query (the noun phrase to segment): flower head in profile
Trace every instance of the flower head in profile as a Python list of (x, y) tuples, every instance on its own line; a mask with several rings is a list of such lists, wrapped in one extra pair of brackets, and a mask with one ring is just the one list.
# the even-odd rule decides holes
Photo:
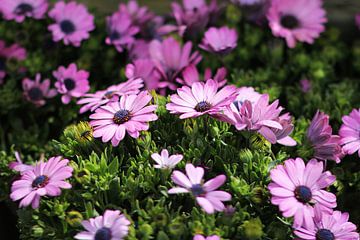
[(126, 95), (134, 94), (138, 94), (143, 86), (143, 80), (138, 78), (139, 79), (129, 80), (126, 82), (115, 85), (109, 87), (105, 90), (101, 90), (94, 93), (88, 93), (83, 96), (76, 104), (83, 105), (80, 109), (80, 114), (90, 110), (91, 112), (95, 111), (99, 107), (105, 105), (110, 102), (114, 102), (119, 100), (119, 96)]
[(45, 80), (41, 82), (41, 75), (38, 73), (36, 76), (35, 80), (33, 80), (26, 78), (22, 80), (23, 94), (26, 100), (33, 103), (35, 106), (39, 107), (45, 105), (46, 101), (45, 99), (51, 98), (57, 95), (57, 91), (55, 89), (51, 89), (50, 86), (50, 81), (49, 79), (45, 79)]
[(330, 173), (329, 171), (323, 172), (324, 168), (323, 163), (314, 159), (309, 161), (306, 166), (301, 158), (297, 158), (295, 159), (289, 159), (285, 161), (284, 165), (279, 165), (270, 171), (271, 182), (268, 187), (272, 196), (271, 203), (278, 206), (284, 217), (294, 217), (294, 227), (298, 227), (303, 226), (312, 227), (314, 226), (313, 219), (316, 210), (332, 213), (332, 209), (337, 206), (335, 194), (322, 190), (331, 185), (335, 180), (335, 176)]
[(158, 164), (153, 166), (156, 168), (165, 169), (172, 169), (183, 159), (183, 155), (179, 154), (177, 154), (169, 156), (169, 152), (165, 149), (164, 148), (161, 152), (161, 155), (157, 153), (153, 153), (151, 156), (151, 158)]
[(182, 78), (177, 78), (177, 82), (183, 85), (186, 85), (190, 87), (194, 84), (193, 83), (202, 81), (205, 82), (210, 79), (212, 79), (218, 83), (218, 88), (222, 87), (226, 84), (227, 80), (226, 78), (227, 72), (226, 68), (219, 68), (214, 76), (213, 76), (210, 68), (206, 68), (203, 79), (200, 79), (200, 75), (196, 67), (197, 66), (190, 64), (192, 65), (187, 66), (182, 73)]
[(19, 23), (24, 21), (26, 17), (35, 18), (35, 19), (39, 19), (43, 18), (48, 8), (48, 1), (46, 0), (0, 0), (0, 9), (3, 14), (3, 17), (7, 20), (14, 20)]
[(66, 46), (70, 44), (76, 47), (79, 47), (82, 41), (89, 38), (89, 32), (95, 29), (94, 20), (94, 16), (89, 13), (85, 5), (77, 3), (74, 1), (70, 1), (68, 4), (63, 1), (58, 1), (55, 5), (53, 9), (49, 12), (49, 16), (56, 22), (47, 28), (52, 32), (53, 37), (53, 41), (57, 42), (62, 40)]
[(167, 192), (170, 194), (187, 193), (191, 193), (195, 197), (196, 201), (203, 209), (206, 213), (211, 214), (216, 211), (220, 212), (224, 211), (225, 207), (223, 201), (231, 201), (231, 195), (224, 191), (215, 190), (223, 185), (226, 180), (225, 175), (220, 175), (204, 183), (203, 181), (204, 169), (200, 167), (195, 167), (191, 164), (186, 164), (186, 175), (179, 171), (174, 171), (171, 177), (174, 183), (179, 186), (172, 188)]
[(339, 131), (339, 134), (341, 138), (340, 143), (343, 147), (342, 148), (345, 153), (350, 155), (356, 153), (354, 152), (358, 152), (359, 157), (360, 155), (360, 109), (353, 109), (351, 113), (347, 116), (343, 116), (342, 119), (343, 124), (342, 125)]
[[(277, 143), (278, 138), (275, 132), (278, 130), (283, 130), (282, 126), (279, 122), (279, 116), (283, 108), (278, 105), (278, 100), (274, 101), (273, 103), (269, 104), (269, 95), (263, 93), (254, 104), (250, 100), (240, 101), (234, 101), (227, 109), (221, 117), (222, 120), (226, 121), (235, 126), (237, 130), (242, 131), (240, 130), (256, 131), (273, 144)], [(283, 134), (278, 133), (279, 136)]]
[(295, 47), (297, 41), (304, 42), (311, 44), (314, 42), (314, 39), (318, 38), (321, 32), (325, 31), (324, 23), (327, 23), (326, 13), (322, 6), (323, 0), (272, 0), (271, 5), (268, 11), (267, 17), (269, 24), (274, 36), (285, 38), (287, 45), (291, 48)]
[(61, 193), (61, 189), (70, 189), (72, 185), (65, 181), (63, 181), (72, 176), (73, 169), (67, 165), (70, 160), (64, 159), (60, 156), (50, 158), (47, 162), (41, 162), (36, 164), (33, 169), (23, 172), (20, 180), (13, 182), (11, 189), (11, 194), (10, 196), (13, 201), (17, 201), (21, 199), (19, 207), (25, 207), (31, 204), (34, 209), (39, 207), (40, 199), (43, 196), (59, 196)]
[(170, 100), (172, 101), (166, 105), (167, 110), (168, 110), (173, 114), (181, 114), (179, 119), (192, 118), (199, 117), (199, 116), (207, 114), (207, 115), (216, 116), (223, 110), (233, 102), (236, 97), (236, 86), (226, 86), (219, 91), (218, 90), (218, 84), (214, 80), (210, 79), (206, 83), (200, 82), (195, 82), (191, 88), (187, 86), (177, 89), (177, 94), (172, 94)]
[(118, 210), (106, 210), (103, 216), (99, 216), (94, 218), (90, 218), (89, 220), (82, 221), (82, 226), (87, 230), (82, 232), (81, 232), (74, 236), (75, 239), (84, 240), (122, 240), (128, 235), (130, 222), (125, 215)]
[(130, 80), (139, 78), (143, 80), (145, 84), (145, 88), (148, 90), (158, 89), (159, 88), (159, 84), (161, 77), (160, 73), (157, 71), (155, 65), (152, 60), (146, 59), (139, 59), (137, 60), (136, 60), (132, 63), (128, 64), (125, 71), (126, 77)]
[(127, 12), (119, 10), (112, 15), (107, 18), (107, 22), (108, 36), (105, 41), (107, 45), (114, 45), (118, 52), (123, 52), (125, 47), (126, 48), (130, 47), (135, 41), (135, 35), (139, 32), (139, 28), (133, 25), (133, 22), (130, 15)]
[(24, 164), (20, 156), (19, 152), (15, 151), (15, 155), (16, 161), (9, 163), (9, 168), (13, 170), (21, 173), (25, 172), (29, 170), (32, 170), (34, 167), (31, 165)]
[(220, 237), (216, 235), (206, 236), (208, 237), (206, 237), (202, 235), (198, 234), (194, 236), (193, 240), (220, 240)]
[(287, 146), (293, 146), (297, 145), (296, 141), (292, 138), (289, 136), (292, 132), (294, 128), (294, 126), (292, 122), (291, 117), (289, 113), (287, 113), (280, 115), (277, 121), (278, 121), (282, 127), (282, 129), (275, 128), (271, 128), (276, 137), (276, 142), (282, 145)]
[(154, 112), (158, 106), (154, 105), (148, 105), (152, 98), (150, 94), (145, 90), (137, 95), (125, 95), (120, 97), (119, 102), (109, 102), (108, 104), (97, 109), (94, 114), (90, 115), (90, 119), (94, 119), (90, 123), (94, 128), (93, 136), (96, 138), (102, 137), (102, 142), (107, 142), (111, 140), (112, 146), (118, 146), (119, 142), (124, 138), (126, 131), (132, 138), (138, 138), (140, 134), (139, 132), (148, 130), (149, 126), (148, 122), (157, 120), (157, 116)]
[(339, 211), (335, 211), (330, 214), (325, 212), (317, 211), (314, 218), (314, 225), (307, 227), (299, 227), (294, 230), (295, 235), (301, 240), (359, 240), (359, 233), (356, 232), (357, 226), (349, 221), (349, 213), (343, 213)]
[(340, 137), (337, 135), (332, 135), (332, 129), (329, 123), (329, 116), (322, 112), (317, 111), (307, 131), (307, 140), (313, 148), (313, 157), (320, 160), (332, 160), (337, 162), (335, 163), (339, 163), (341, 158), (343, 154), (340, 144)]
[(235, 29), (231, 29), (225, 26), (225, 27), (218, 28), (212, 27), (208, 30), (206, 31), (203, 39), (201, 45), (200, 43), (199, 47), (211, 53), (217, 54), (223, 56), (228, 54), (234, 50), (236, 48), (237, 44), (238, 37), (237, 33)]
[(157, 40), (153, 40), (150, 44), (149, 49), (151, 58), (153, 61), (157, 70), (161, 75), (161, 81), (158, 85), (159, 88), (168, 88), (171, 90), (176, 90), (177, 86), (175, 81), (180, 75), (185, 68), (191, 64), (197, 65), (201, 61), (201, 57), (198, 52), (191, 53), (192, 43), (188, 42), (182, 47), (174, 38), (170, 37), (161, 42)]
[(88, 92), (90, 88), (88, 79), (90, 74), (84, 70), (78, 70), (76, 64), (72, 63), (66, 69), (64, 66), (60, 66), (57, 70), (53, 72), (53, 76), (57, 79), (55, 86), (60, 94), (62, 94), (62, 102), (67, 105), (71, 100), (72, 97), (77, 98), (81, 97)]
[(20, 61), (24, 60), (26, 57), (26, 50), (18, 45), (19, 44), (12, 44), (11, 46), (7, 47), (5, 42), (1, 40), (0, 41), (0, 84), (2, 84), (4, 79), (6, 75), (7, 61), (11, 59), (16, 59), (14, 60)]

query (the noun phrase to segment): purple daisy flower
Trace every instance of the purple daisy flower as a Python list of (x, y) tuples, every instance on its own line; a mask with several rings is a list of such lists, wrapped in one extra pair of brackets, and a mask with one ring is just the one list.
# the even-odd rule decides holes
[(300, 81), (300, 87), (302, 92), (307, 93), (311, 90), (312, 86), (311, 82), (309, 82), (311, 81), (307, 79), (303, 79), (301, 80)]
[(343, 116), (342, 119), (343, 123), (339, 131), (339, 134), (341, 138), (340, 143), (343, 147), (343, 151), (347, 154), (354, 154), (357, 150), (360, 157), (360, 109), (353, 109), (351, 113), (347, 116)]
[(289, 136), (292, 132), (294, 128), (294, 126), (292, 123), (291, 117), (289, 113), (285, 113), (279, 117), (277, 121), (281, 124), (282, 128), (283, 129), (271, 128), (276, 137), (276, 142), (279, 144), (286, 146), (293, 146), (297, 145), (296, 141), (292, 138)]
[(123, 52), (125, 47), (126, 48), (130, 47), (135, 41), (135, 35), (139, 32), (139, 28), (133, 25), (133, 22), (130, 15), (126, 12), (122, 11), (118, 11), (112, 15), (107, 18), (107, 22), (108, 36), (105, 41), (107, 45), (114, 45), (118, 52)]
[(9, 59), (15, 59), (19, 61), (24, 60), (26, 57), (26, 50), (18, 45), (19, 44), (14, 44), (9, 47), (6, 47), (6, 45), (4, 41), (0, 40), (0, 84), (2, 84), (4, 79), (6, 75), (6, 61)]
[(299, 240), (359, 240), (359, 235), (356, 231), (357, 228), (356, 225), (348, 221), (349, 219), (349, 213), (342, 213), (339, 211), (335, 211), (331, 214), (320, 212), (315, 214), (320, 216), (315, 216), (313, 225), (309, 227), (301, 227), (294, 230), (295, 235), (299, 237)]
[(79, 47), (82, 41), (89, 38), (89, 32), (95, 29), (94, 20), (94, 16), (89, 13), (85, 5), (77, 3), (73, 1), (68, 3), (62, 1), (58, 1), (55, 5), (53, 9), (49, 13), (49, 15), (56, 23), (50, 25), (48, 28), (52, 32), (53, 36), (53, 41), (57, 42), (63, 40), (64, 44), (67, 45), (71, 44), (76, 47)]
[(317, 159), (326, 161), (327, 160), (332, 160), (337, 162), (335, 163), (339, 163), (341, 158), (343, 154), (340, 144), (340, 137), (337, 135), (332, 135), (332, 129), (329, 123), (329, 116), (324, 113), (317, 111), (307, 131), (307, 139), (310, 143), (312, 147), (314, 152), (313, 157)]
[(270, 176), (272, 181), (269, 185), (268, 188), (272, 196), (271, 203), (278, 206), (284, 217), (294, 217), (294, 227), (298, 227), (303, 226), (310, 227), (314, 226), (313, 220), (315, 209), (321, 211), (331, 213), (333, 208), (337, 207), (336, 196), (332, 193), (322, 190), (334, 183), (336, 177), (329, 172), (330, 171), (323, 172), (324, 168), (323, 163), (313, 159), (308, 162), (306, 166), (301, 158), (297, 158), (295, 159), (289, 159), (285, 161), (284, 165), (279, 165), (270, 171)]
[(119, 96), (125, 95), (138, 94), (143, 86), (143, 82), (142, 79), (136, 79), (132, 80), (129, 80), (126, 82), (116, 85), (111, 86), (104, 90), (98, 91), (94, 93), (89, 93), (85, 95), (76, 103), (80, 105), (85, 105), (80, 108), (80, 114), (90, 110), (91, 112), (95, 111), (98, 107), (102, 106), (110, 102), (115, 102), (119, 100)]
[(199, 167), (195, 167), (191, 164), (186, 164), (186, 175), (179, 171), (174, 171), (171, 177), (174, 183), (178, 185), (178, 187), (171, 188), (168, 192), (170, 194), (186, 193), (190, 193), (196, 198), (196, 202), (201, 206), (206, 213), (211, 214), (216, 211), (220, 212), (224, 211), (225, 207), (223, 201), (231, 201), (231, 195), (224, 191), (220, 191), (216, 190), (225, 183), (226, 179), (226, 175), (220, 175), (203, 183), (204, 168)]
[(150, 90), (157, 89), (158, 89), (161, 76), (157, 70), (156, 71), (155, 65), (152, 60), (146, 59), (138, 59), (140, 60), (136, 60), (132, 63), (127, 65), (126, 68), (125, 73), (127, 78), (130, 79), (135, 79), (139, 78), (143, 80), (145, 84), (146, 89)]
[(235, 29), (231, 29), (227, 27), (215, 28), (213, 27), (206, 31), (203, 39), (201, 45), (200, 43), (199, 47), (209, 52), (223, 56), (227, 55), (235, 49), (237, 45), (238, 35)]
[(53, 72), (53, 76), (57, 79), (55, 86), (58, 92), (63, 95), (61, 99), (64, 104), (68, 104), (71, 100), (72, 97), (77, 98), (81, 97), (88, 92), (90, 88), (88, 79), (89, 77), (89, 72), (82, 70), (78, 70), (76, 64), (72, 63), (66, 69), (64, 66), (60, 66), (57, 70)]
[(82, 221), (82, 226), (87, 230), (77, 234), (74, 238), (81, 240), (122, 240), (128, 235), (130, 222), (119, 210), (106, 210), (103, 216), (99, 216), (94, 218), (90, 218), (89, 220)]
[(149, 47), (150, 55), (157, 69), (161, 75), (162, 81), (158, 85), (159, 88), (168, 88), (171, 90), (176, 90), (177, 86), (175, 81), (176, 79), (186, 67), (192, 64), (196, 65), (201, 61), (201, 57), (199, 53), (195, 52), (191, 55), (192, 42), (187, 42), (182, 48), (180, 45), (174, 38), (170, 37), (161, 42), (157, 40), (152, 41)]
[(159, 165), (154, 165), (154, 168), (167, 169), (172, 169), (183, 159), (183, 155), (179, 154), (177, 154), (169, 156), (169, 152), (165, 149), (163, 149), (160, 156), (158, 153), (153, 153), (151, 156), (151, 158)]
[(216, 235), (206, 236), (208, 237), (206, 237), (202, 235), (198, 234), (194, 236), (193, 240), (220, 240), (220, 237)]
[(90, 123), (94, 128), (93, 136), (96, 138), (102, 137), (102, 142), (107, 142), (111, 140), (112, 146), (118, 146), (119, 142), (124, 138), (126, 132), (133, 138), (139, 138), (139, 132), (148, 130), (149, 126), (148, 122), (157, 120), (157, 116), (154, 112), (158, 106), (154, 105), (145, 106), (151, 101), (152, 97), (146, 90), (136, 95), (125, 95), (120, 97), (119, 102), (111, 102), (97, 109), (94, 114), (90, 115), (90, 119), (94, 119)]
[(275, 144), (280, 136), (285, 137), (283, 134), (289, 132), (287, 131), (280, 132), (283, 128), (279, 121), (279, 116), (283, 108), (278, 105), (278, 99), (271, 104), (269, 104), (269, 94), (263, 94), (255, 103), (251, 103), (248, 99), (243, 102), (239, 101), (234, 101), (227, 109), (221, 117), (221, 119), (235, 126), (237, 130), (242, 131), (240, 130), (256, 131), (273, 144)]
[(322, 7), (323, 1), (321, 0), (272, 0), (267, 15), (268, 20), (274, 36), (285, 38), (287, 43), (288, 47), (293, 48), (296, 46), (296, 41), (305, 42), (312, 44), (315, 38), (318, 38), (321, 32), (325, 31), (324, 23), (327, 23), (326, 12)]
[(196, 67), (196, 66), (191, 64), (184, 69), (182, 73), (182, 78), (177, 78), (176, 81), (182, 85), (186, 85), (190, 87), (196, 82), (205, 81), (212, 79), (218, 83), (218, 88), (222, 87), (226, 84), (227, 80), (226, 78), (227, 72), (226, 68), (219, 68), (214, 76), (212, 76), (211, 68), (207, 68), (205, 71), (203, 80), (200, 80), (200, 75)]
[(0, 0), (0, 8), (4, 18), (7, 20), (14, 20), (19, 23), (24, 21), (26, 17), (35, 18), (35, 19), (39, 19), (43, 18), (48, 8), (48, 4), (47, 0)]
[(236, 86), (226, 86), (219, 91), (218, 90), (218, 84), (214, 80), (210, 79), (205, 83), (201, 82), (197, 82), (193, 84), (191, 88), (187, 86), (177, 89), (177, 94), (172, 94), (170, 100), (172, 101), (166, 105), (167, 110), (168, 110), (173, 114), (181, 114), (179, 119), (192, 118), (198, 117), (206, 114), (213, 116), (217, 116), (219, 112), (223, 110), (233, 102), (236, 97)]
[(60, 156), (50, 158), (46, 163), (41, 162), (35, 165), (33, 169), (23, 173), (20, 180), (13, 182), (11, 189), (11, 194), (10, 196), (13, 201), (17, 201), (21, 199), (19, 207), (25, 207), (31, 204), (34, 209), (39, 207), (40, 200), (41, 196), (59, 196), (61, 193), (61, 188), (66, 189), (70, 189), (72, 185), (64, 181), (66, 179), (72, 176), (73, 169), (67, 165), (70, 160), (64, 159)]
[(32, 80), (27, 78), (23, 79), (22, 84), (24, 92), (23, 93), (25, 99), (31, 102), (38, 107), (42, 106), (46, 104), (45, 98), (51, 98), (57, 95), (57, 91), (54, 89), (50, 89), (50, 81), (49, 79), (45, 79), (45, 80), (41, 82), (41, 74), (37, 73), (36, 76), (35, 80)]

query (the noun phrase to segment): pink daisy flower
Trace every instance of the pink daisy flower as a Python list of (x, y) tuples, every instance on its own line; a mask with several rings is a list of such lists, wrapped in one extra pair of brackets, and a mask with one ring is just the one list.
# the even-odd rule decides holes
[(307, 139), (310, 143), (313, 148), (314, 154), (313, 153), (314, 158), (321, 160), (332, 160), (337, 162), (335, 163), (339, 163), (341, 158), (343, 154), (340, 144), (340, 137), (337, 135), (332, 135), (332, 129), (329, 123), (329, 116), (324, 113), (317, 111), (307, 131)]
[(15, 171), (22, 173), (27, 171), (30, 170), (34, 169), (34, 166), (25, 164), (23, 163), (19, 153), (16, 151), (15, 150), (15, 155), (16, 161), (9, 163), (9, 168)]
[(202, 235), (197, 234), (197, 235), (194, 236), (193, 240), (220, 240), (220, 237), (216, 235), (213, 235), (206, 237)]
[(4, 41), (0, 40), (0, 84), (2, 84), (4, 79), (6, 75), (6, 61), (9, 59), (14, 59), (20, 61), (25, 59), (26, 57), (26, 50), (18, 45), (19, 44), (14, 44), (9, 47), (6, 47), (6, 45)]
[(76, 64), (72, 63), (66, 69), (64, 66), (60, 66), (57, 70), (53, 72), (53, 76), (57, 79), (55, 86), (58, 92), (63, 95), (61, 99), (64, 104), (68, 104), (71, 100), (72, 97), (77, 98), (81, 97), (90, 90), (89, 82), (88, 80), (89, 76), (89, 72), (82, 70), (78, 70)]
[(22, 80), (23, 94), (26, 100), (30, 101), (31, 102), (38, 107), (42, 106), (46, 104), (45, 98), (51, 98), (57, 95), (57, 91), (54, 89), (50, 89), (50, 81), (49, 79), (45, 79), (45, 80), (41, 82), (41, 74), (37, 73), (36, 76), (35, 80), (33, 80), (26, 78)]
[(48, 4), (47, 0), (0, 0), (0, 8), (3, 14), (3, 17), (7, 20), (14, 20), (19, 23), (24, 21), (26, 17), (35, 18), (35, 19), (39, 19), (43, 18), (48, 8)]
[(313, 220), (315, 208), (322, 211), (331, 213), (333, 208), (337, 207), (336, 196), (332, 193), (322, 190), (323, 189), (331, 185), (335, 180), (335, 176), (330, 173), (329, 171), (323, 172), (323, 163), (313, 159), (308, 162), (306, 166), (301, 158), (294, 159), (289, 159), (285, 161), (284, 165), (279, 165), (270, 171), (270, 176), (272, 181), (269, 185), (268, 188), (272, 196), (271, 203), (278, 206), (284, 217), (294, 217), (294, 226), (298, 227), (302, 226), (313, 227)]
[(161, 42), (157, 40), (152, 41), (149, 47), (150, 55), (157, 69), (161, 75), (162, 80), (158, 85), (159, 88), (168, 88), (171, 90), (176, 90), (177, 86), (175, 82), (176, 79), (186, 67), (192, 64), (196, 65), (201, 61), (201, 57), (199, 53), (195, 52), (191, 55), (192, 42), (187, 42), (182, 48), (180, 45), (174, 38), (170, 37)]
[(60, 1), (55, 4), (53, 9), (49, 12), (49, 16), (57, 23), (52, 24), (48, 27), (49, 31), (52, 31), (53, 37), (53, 41), (57, 42), (63, 40), (64, 44), (67, 45), (71, 44), (76, 47), (79, 47), (82, 41), (89, 38), (89, 32), (95, 29), (94, 20), (94, 16), (89, 13), (85, 5), (77, 3), (73, 1), (66, 3), (64, 1)]
[(172, 101), (166, 105), (167, 110), (168, 110), (173, 114), (181, 114), (179, 119), (192, 118), (198, 117), (206, 114), (213, 116), (217, 115), (228, 106), (233, 102), (236, 96), (236, 86), (226, 86), (219, 91), (218, 90), (218, 84), (214, 80), (210, 79), (205, 83), (201, 82), (197, 82), (193, 84), (191, 88), (187, 86), (177, 89), (177, 94), (172, 94), (170, 100)]
[(133, 138), (139, 138), (139, 132), (148, 130), (149, 126), (148, 122), (157, 120), (157, 116), (154, 112), (158, 106), (154, 105), (145, 106), (151, 101), (152, 97), (146, 90), (136, 95), (125, 95), (120, 97), (119, 102), (111, 102), (97, 109), (94, 114), (90, 115), (90, 119), (94, 119), (90, 123), (94, 128), (93, 136), (96, 138), (102, 137), (102, 142), (107, 142), (111, 140), (112, 146), (118, 146), (119, 142), (124, 138), (126, 132)]
[(10, 196), (13, 201), (17, 201), (21, 199), (19, 207), (25, 207), (31, 204), (34, 209), (39, 207), (40, 199), (43, 196), (59, 196), (61, 193), (61, 188), (66, 189), (70, 189), (72, 185), (64, 181), (66, 179), (72, 176), (73, 169), (67, 165), (70, 160), (64, 159), (60, 156), (50, 158), (47, 162), (41, 162), (35, 165), (33, 169), (23, 173), (20, 180), (13, 182), (11, 189), (11, 194)]
[(271, 5), (268, 11), (267, 17), (274, 36), (285, 38), (287, 43), (288, 47), (292, 48), (296, 46), (296, 41), (305, 42), (312, 44), (315, 38), (318, 38), (321, 32), (325, 31), (324, 23), (327, 23), (326, 13), (322, 6), (323, 0), (272, 0)]
[(217, 211), (219, 212), (224, 211), (225, 207), (222, 201), (231, 201), (231, 196), (228, 192), (220, 191), (216, 190), (227, 181), (225, 175), (220, 175), (204, 183), (203, 182), (204, 169), (200, 167), (195, 167), (191, 164), (186, 164), (186, 175), (179, 171), (174, 171), (171, 177), (174, 183), (178, 185), (178, 187), (171, 188), (168, 192), (170, 194), (186, 193), (190, 193), (196, 198), (196, 202), (201, 206), (206, 213), (211, 214)]
[(107, 22), (108, 36), (105, 41), (107, 45), (114, 45), (118, 52), (123, 52), (124, 48), (128, 47), (135, 42), (135, 35), (139, 32), (139, 28), (137, 26), (133, 26), (133, 23), (130, 15), (126, 12), (122, 11), (118, 11), (109, 17), (107, 17)]
[(351, 113), (347, 116), (343, 116), (342, 119), (343, 123), (339, 131), (339, 134), (341, 138), (340, 143), (343, 147), (343, 151), (347, 154), (354, 154), (357, 150), (360, 157), (360, 109), (353, 109)]
[(199, 46), (201, 48), (205, 50), (206, 51), (223, 56), (227, 55), (235, 49), (237, 45), (238, 35), (235, 29), (231, 29), (225, 26), (226, 27), (216, 28), (213, 27), (206, 31), (203, 39), (202, 42)]
[(74, 236), (75, 239), (84, 240), (122, 240), (128, 235), (130, 222), (119, 210), (106, 210), (103, 216), (99, 216), (94, 218), (90, 218), (89, 220), (82, 221), (82, 226), (87, 230), (82, 232), (81, 232)]
[(349, 213), (342, 213), (339, 211), (335, 211), (331, 214), (329, 214), (324, 212), (320, 212), (315, 215), (319, 215), (314, 218), (314, 224), (309, 227), (304, 227), (296, 228), (294, 232), (301, 240), (359, 240), (359, 235), (356, 231), (356, 225), (348, 221), (349, 219)]
[(187, 66), (182, 73), (182, 78), (177, 78), (176, 81), (183, 85), (186, 85), (190, 87), (196, 82), (205, 81), (212, 79), (218, 83), (218, 87), (222, 87), (226, 84), (227, 80), (226, 78), (227, 72), (226, 68), (219, 68), (214, 76), (212, 76), (211, 68), (207, 68), (205, 71), (203, 80), (200, 80), (200, 75), (196, 67), (197, 66), (190, 64), (192, 65)]
[[(266, 138), (270, 142), (274, 144), (278, 141), (278, 137), (283, 136), (284, 133), (288, 133), (288, 131), (281, 132), (283, 129), (282, 125), (279, 122), (279, 116), (283, 108), (278, 105), (278, 99), (271, 104), (269, 104), (269, 95), (264, 94), (253, 104), (246, 99), (243, 103), (240, 101), (236, 101), (228, 107), (224, 114), (221, 117), (221, 119), (235, 126), (237, 130), (242, 131), (240, 130), (256, 131)], [(278, 136), (274, 133), (277, 132)]]
[(169, 156), (169, 152), (165, 149), (163, 149), (160, 156), (158, 153), (153, 153), (151, 156), (151, 158), (158, 164), (153, 166), (155, 167), (153, 168), (168, 169), (172, 169), (183, 159), (183, 155), (179, 154), (177, 154)]
[(145, 88), (149, 90), (158, 89), (161, 77), (160, 73), (156, 70), (155, 64), (151, 60), (147, 59), (140, 59), (136, 60), (132, 63), (127, 65), (126, 68), (125, 73), (127, 78), (131, 80), (131, 79), (135, 79), (139, 78), (143, 79), (145, 84)]
[(85, 105), (80, 108), (80, 114), (90, 110), (91, 112), (95, 111), (99, 107), (105, 105), (110, 102), (115, 102), (119, 100), (119, 96), (124, 95), (138, 94), (143, 86), (143, 82), (142, 79), (135, 79), (133, 80), (129, 80), (126, 82), (116, 85), (111, 86), (104, 90), (98, 91), (94, 93), (89, 93), (84, 95), (83, 98), (76, 102), (78, 105)]

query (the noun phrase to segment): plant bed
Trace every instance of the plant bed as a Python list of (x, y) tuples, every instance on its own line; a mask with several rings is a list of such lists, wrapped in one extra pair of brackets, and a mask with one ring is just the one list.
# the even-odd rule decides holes
[[(134, 1), (121, 4), (108, 15), (74, 1), (51, 3), (46, 1), (0, 0), (0, 133), (0, 232), (7, 232), (7, 239), (193, 239), (197, 240), (238, 239), (331, 239), (351, 240), (360, 238), (356, 228), (360, 221), (360, 209), (356, 201), (360, 196), (360, 94), (360, 43), (357, 32), (346, 33), (336, 21), (328, 21), (334, 10), (327, 11), (320, 0), (292, 0), (211, 2), (196, 0), (172, 4), (171, 11), (159, 16)], [(353, 15), (351, 28), (360, 31)]]

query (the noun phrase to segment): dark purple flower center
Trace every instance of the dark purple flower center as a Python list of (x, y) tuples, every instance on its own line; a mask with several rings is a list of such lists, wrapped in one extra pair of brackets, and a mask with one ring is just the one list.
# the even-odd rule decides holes
[(316, 236), (316, 240), (335, 240), (335, 236), (334, 235), (330, 230), (326, 229), (321, 229), (317, 231)]
[(115, 31), (114, 31), (112, 32), (111, 32), (110, 36), (110, 40), (113, 41), (118, 40), (121, 36), (119, 32)]
[(119, 111), (114, 114), (113, 121), (114, 123), (119, 124), (119, 125), (124, 123), (130, 120), (130, 112), (127, 110), (121, 110)]
[(192, 185), (191, 190), (193, 195), (195, 196), (199, 196), (205, 193), (205, 191), (202, 185), (200, 184), (194, 184), (196, 185)]
[(103, 227), (101, 228), (96, 231), (94, 239), (97, 240), (110, 240), (112, 237), (111, 231), (110, 229), (106, 227)]
[(28, 94), (29, 98), (33, 101), (37, 101), (42, 99), (43, 98), (43, 94), (40, 88), (38, 87), (32, 87), (28, 92)]
[(295, 198), (299, 201), (303, 203), (308, 203), (312, 198), (312, 194), (311, 189), (305, 186), (297, 186), (295, 190)]
[(6, 65), (6, 60), (4, 58), (0, 58), (0, 71), (5, 71)]
[(195, 107), (195, 110), (198, 112), (204, 112), (210, 109), (211, 107), (211, 105), (205, 101), (203, 101), (199, 102)]
[(27, 3), (23, 3), (19, 4), (15, 9), (14, 12), (16, 15), (26, 15), (24, 14), (29, 13), (33, 11), (33, 6)]
[(72, 34), (74, 31), (75, 33), (75, 26), (73, 22), (69, 20), (64, 20), (62, 21), (61, 21), (60, 25), (61, 31), (67, 35)]
[(44, 187), (48, 184), (49, 180), (48, 176), (44, 175), (43, 175), (36, 177), (34, 181), (32, 183), (32, 187), (36, 188), (40, 188)]
[(105, 98), (110, 99), (112, 98), (115, 92), (113, 91), (107, 91), (104, 95)]
[(72, 79), (68, 78), (64, 80), (64, 84), (66, 89), (69, 91), (73, 90), (74, 89), (76, 85), (75, 86), (75, 81)]
[(300, 22), (299, 22), (298, 18), (293, 15), (289, 14), (287, 14), (282, 16), (280, 22), (282, 26), (288, 29), (294, 29), (299, 27), (300, 26)]

